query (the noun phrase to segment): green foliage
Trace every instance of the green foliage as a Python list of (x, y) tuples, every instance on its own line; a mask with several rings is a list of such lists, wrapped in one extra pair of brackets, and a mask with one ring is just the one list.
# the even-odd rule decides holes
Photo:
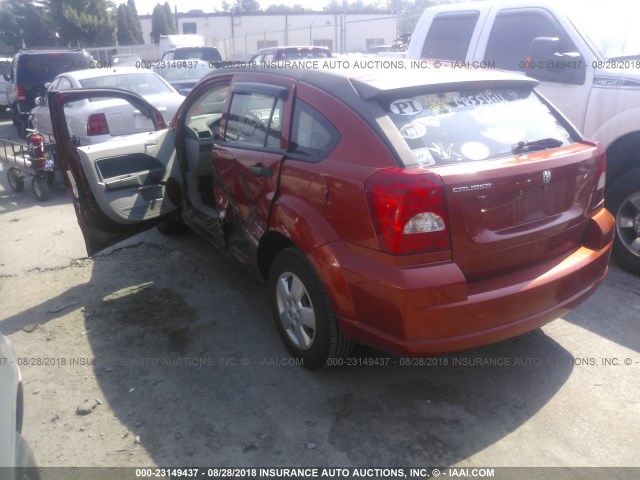
[(47, 19), (47, 12), (45, 6), (22, 0), (6, 0), (0, 3), (0, 37), (3, 43), (15, 50), (21, 49), (23, 42), (28, 46), (46, 46), (55, 45), (55, 30), (52, 30)]
[(165, 2), (163, 6), (166, 16), (169, 28), (169, 34), (174, 34), (178, 33), (177, 31), (175, 18), (170, 6), (168, 2)]
[(122, 44), (143, 44), (142, 31), (134, 0), (128, 0), (127, 5), (120, 5), (117, 9), (117, 17), (107, 10), (113, 8), (113, 3), (109, 0), (0, 0), (0, 40), (16, 50), (22, 47), (23, 42), (28, 47), (71, 46), (91, 47), (96, 46), (108, 46), (114, 44), (116, 24), (118, 33), (118, 42)]
[(233, 7), (231, 8), (231, 12), (236, 13), (240, 13), (257, 12), (261, 10), (258, 0), (235, 0)]
[(127, 5), (128, 11), (129, 9), (130, 28), (133, 33), (134, 44), (144, 44), (144, 38), (143, 40), (142, 30), (136, 6), (134, 0), (128, 0)]
[(99, 46), (112, 45), (114, 41), (114, 25), (107, 8), (110, 4), (105, 0), (45, 0), (44, 4), (48, 6), (49, 18), (54, 30), (59, 32), (62, 45)]
[(154, 8), (152, 12), (152, 23), (151, 36), (153, 43), (158, 44), (160, 39), (160, 36), (164, 35), (168, 35), (171, 33), (168, 19), (167, 18), (166, 10), (161, 6), (158, 3)]

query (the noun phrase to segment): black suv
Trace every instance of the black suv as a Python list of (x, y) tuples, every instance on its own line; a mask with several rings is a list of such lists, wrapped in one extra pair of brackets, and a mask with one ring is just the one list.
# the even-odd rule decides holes
[(46, 85), (54, 79), (58, 74), (68, 71), (90, 68), (93, 63), (93, 59), (86, 51), (79, 49), (44, 49), (40, 50), (22, 50), (14, 56), (11, 71), (3, 77), (11, 83), (8, 93), (12, 114), (13, 123), (21, 137), (25, 135), (28, 122), (28, 114), (35, 105), (35, 98), (44, 94), (46, 90)]

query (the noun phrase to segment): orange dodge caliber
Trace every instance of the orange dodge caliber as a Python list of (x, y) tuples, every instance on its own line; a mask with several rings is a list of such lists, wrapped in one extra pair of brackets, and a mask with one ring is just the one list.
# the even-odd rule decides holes
[[(203, 79), (188, 96), (168, 128), (158, 111), (134, 93), (99, 89), (51, 92), (48, 97), (57, 145), (57, 153), (90, 254), (154, 225), (167, 234), (186, 224), (267, 284), (274, 323), (289, 351), (309, 368), (318, 368), (349, 355), (355, 341), (400, 355), (427, 356), (466, 349), (506, 339), (540, 327), (586, 299), (605, 277), (615, 223), (603, 206), (606, 156), (596, 143), (586, 141), (559, 112), (534, 90), (535, 81), (501, 72), (442, 69), (398, 70), (257, 68), (216, 70)], [(146, 122), (149, 131), (85, 147), (74, 138), (85, 133), (69, 131), (64, 104), (102, 96), (120, 98), (133, 104), (139, 113), (136, 122)]]

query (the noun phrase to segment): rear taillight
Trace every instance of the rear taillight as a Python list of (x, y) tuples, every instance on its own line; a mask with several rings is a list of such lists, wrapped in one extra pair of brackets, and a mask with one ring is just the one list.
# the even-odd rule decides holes
[(19, 84), (17, 86), (16, 84), (17, 101), (26, 101), (27, 99), (26, 91), (24, 86)]
[(606, 181), (606, 154), (601, 145), (597, 142), (585, 142), (596, 147), (597, 175), (597, 181), (590, 205), (591, 212), (595, 212), (604, 206), (605, 189)]
[(93, 114), (89, 116), (87, 124), (87, 136), (106, 135), (110, 134), (106, 118), (104, 113), (99, 113), (97, 114)]
[(395, 255), (404, 255), (449, 250), (450, 244), (444, 195), (444, 186), (439, 176), (423, 169), (415, 168), (413, 169), (387, 169), (379, 171), (365, 181), (365, 188), (370, 209), (381, 249)]

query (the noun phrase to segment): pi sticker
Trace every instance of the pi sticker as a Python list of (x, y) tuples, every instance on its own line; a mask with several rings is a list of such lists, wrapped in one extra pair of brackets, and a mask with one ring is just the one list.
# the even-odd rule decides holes
[(402, 126), (399, 130), (403, 138), (412, 140), (423, 137), (427, 132), (427, 128), (423, 124), (416, 122), (411, 122)]
[(395, 101), (390, 104), (390, 111), (395, 114), (403, 116), (412, 116), (417, 115), (422, 112), (423, 108), (421, 103), (415, 99), (400, 99)]

